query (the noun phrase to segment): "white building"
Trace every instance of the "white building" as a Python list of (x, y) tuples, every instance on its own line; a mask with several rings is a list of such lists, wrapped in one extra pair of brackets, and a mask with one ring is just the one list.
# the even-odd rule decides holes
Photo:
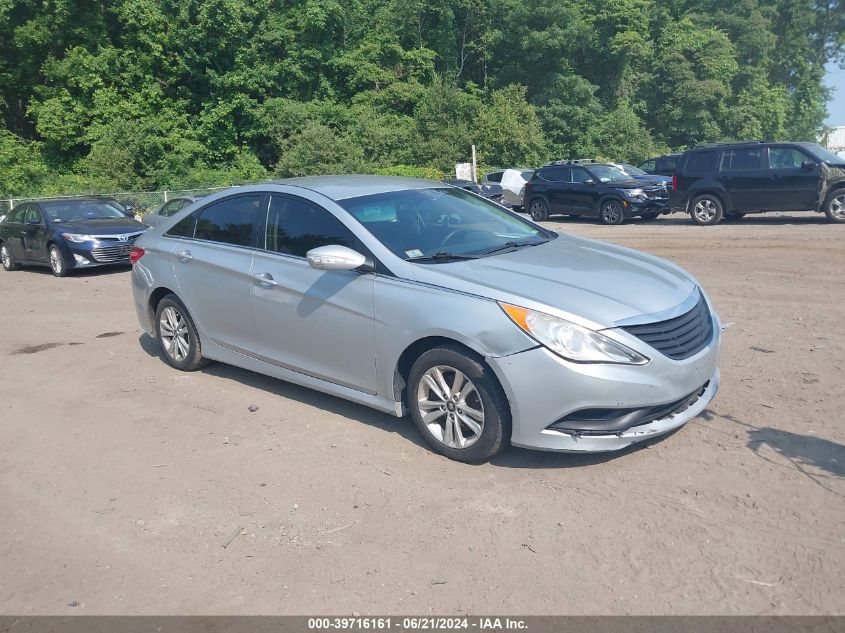
[(827, 148), (841, 156), (845, 157), (845, 126), (835, 126), (827, 136), (825, 144)]

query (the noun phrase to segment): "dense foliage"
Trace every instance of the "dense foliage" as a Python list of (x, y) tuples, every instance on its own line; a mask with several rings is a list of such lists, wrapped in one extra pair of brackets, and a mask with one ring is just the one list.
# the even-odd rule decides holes
[(841, 57), (845, 27), (845, 3), (838, 0), (0, 0), (0, 191), (4, 194), (190, 186), (323, 172), (362, 172), (436, 175), (467, 159), (471, 143), (476, 143), (482, 165), (529, 166), (552, 157), (594, 155), (635, 161), (665, 149), (724, 139), (749, 138), (814, 139), (822, 126), (828, 94), (821, 82), (825, 62)]

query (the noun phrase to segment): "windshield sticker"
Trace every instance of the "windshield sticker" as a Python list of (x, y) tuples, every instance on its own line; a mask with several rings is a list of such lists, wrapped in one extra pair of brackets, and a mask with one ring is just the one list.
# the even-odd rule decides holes
[(413, 249), (405, 251), (406, 256), (410, 258), (420, 257), (423, 255), (422, 251), (421, 251), (417, 249)]

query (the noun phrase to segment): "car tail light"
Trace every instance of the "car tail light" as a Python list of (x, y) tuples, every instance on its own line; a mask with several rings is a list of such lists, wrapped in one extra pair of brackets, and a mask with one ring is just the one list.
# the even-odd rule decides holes
[(129, 258), (132, 265), (136, 264), (143, 256), (145, 254), (145, 250), (142, 248), (137, 246), (133, 246), (130, 251)]
[(672, 179), (672, 191), (675, 192), (678, 190), (678, 179), (677, 175), (673, 174)]

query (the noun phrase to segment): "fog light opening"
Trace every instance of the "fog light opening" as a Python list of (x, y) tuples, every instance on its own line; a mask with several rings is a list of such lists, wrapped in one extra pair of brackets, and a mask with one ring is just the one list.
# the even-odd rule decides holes
[(82, 265), (89, 265), (90, 261), (84, 257), (78, 254), (74, 254), (74, 258), (77, 264)]

